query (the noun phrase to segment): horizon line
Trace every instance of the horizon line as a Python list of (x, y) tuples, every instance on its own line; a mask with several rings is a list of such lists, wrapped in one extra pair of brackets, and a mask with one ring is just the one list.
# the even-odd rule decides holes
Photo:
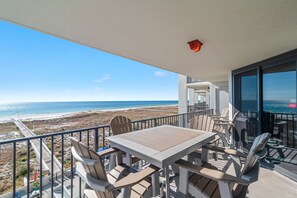
[(158, 100), (81, 100), (65, 101), (67, 100), (63, 101), (64, 100), (58, 101), (27, 101), (11, 102), (0, 102), (0, 106), (2, 104), (9, 104), (26, 103), (46, 103), (63, 102), (138, 102), (155, 101), (178, 101), (178, 99), (162, 99)]

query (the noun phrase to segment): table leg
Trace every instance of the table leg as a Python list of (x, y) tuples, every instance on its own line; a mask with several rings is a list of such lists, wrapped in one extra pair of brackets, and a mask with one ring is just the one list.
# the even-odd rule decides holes
[(116, 159), (117, 161), (116, 157), (116, 153), (115, 155), (114, 153), (110, 155), (109, 160), (109, 171), (111, 171), (115, 166), (116, 168)]
[(188, 192), (188, 174), (189, 174), (187, 169), (180, 167), (179, 180), (179, 185), (177, 190), (182, 193), (186, 195)]
[(159, 195), (160, 193), (159, 177), (160, 175), (159, 171), (156, 171), (152, 176), (152, 192), (153, 190), (152, 194), (154, 198), (155, 197)]
[(169, 173), (169, 166), (165, 166), (164, 169), (166, 184), (166, 198), (170, 198), (170, 188)]
[(204, 147), (202, 147), (202, 149), (201, 160), (205, 162), (208, 162), (208, 157), (209, 157), (208, 153), (208, 149), (207, 149)]
[(132, 164), (132, 158), (131, 154), (126, 153), (125, 162), (128, 166), (131, 166)]
[(116, 153), (116, 155), (117, 157), (116, 156), (117, 161), (117, 165), (124, 163), (123, 162), (123, 152), (120, 151)]

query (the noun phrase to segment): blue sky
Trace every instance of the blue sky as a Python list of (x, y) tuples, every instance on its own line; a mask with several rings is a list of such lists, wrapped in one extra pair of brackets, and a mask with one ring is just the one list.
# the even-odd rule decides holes
[(0, 63), (1, 67), (0, 78), (0, 103), (15, 102), (58, 101), (82, 101), (137, 100), (177, 100), (178, 93), (177, 80), (177, 74), (163, 70), (117, 56), (71, 42), (6, 22), (0, 21), (0, 52), (1, 56)]
[(296, 72), (294, 71), (289, 71), (287, 72), (274, 73), (264, 74), (263, 77), (263, 99), (266, 100), (292, 100), (292, 101), (296, 100)]
[[(296, 99), (296, 72), (294, 71), (287, 71), (287, 72), (265, 73), (263, 76), (263, 100), (285, 100), (294, 102)], [(242, 78), (242, 85), (243, 93), (242, 98), (245, 100), (256, 100), (257, 98), (257, 78), (255, 75), (251, 76), (244, 76), (244, 78)]]

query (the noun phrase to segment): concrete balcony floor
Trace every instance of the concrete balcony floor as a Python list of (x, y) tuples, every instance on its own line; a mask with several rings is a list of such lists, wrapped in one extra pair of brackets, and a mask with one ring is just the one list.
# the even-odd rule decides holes
[(263, 168), (261, 168), (260, 171), (259, 180), (251, 185), (250, 184), (248, 197), (253, 198), (260, 198), (264, 197), (275, 198), (296, 198), (297, 196), (297, 183), (275, 171), (269, 169)]

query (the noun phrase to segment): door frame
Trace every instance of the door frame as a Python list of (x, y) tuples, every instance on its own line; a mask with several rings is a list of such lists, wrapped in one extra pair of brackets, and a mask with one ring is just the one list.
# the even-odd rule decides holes
[[(237, 100), (238, 101), (236, 97), (235, 90), (240, 89), (240, 85), (236, 84), (235, 83), (235, 79), (236, 75), (246, 72), (254, 70), (258, 71), (257, 72), (257, 99), (258, 107), (257, 109), (259, 117), (258, 118), (258, 129), (262, 129), (262, 119), (261, 119), (263, 107), (263, 70), (266, 69), (290, 62), (295, 62), (296, 73), (297, 75), (297, 48), (295, 49), (276, 56), (248, 65), (239, 68), (232, 71), (232, 107), (236, 107)], [(296, 80), (296, 100), (297, 98), (297, 78)], [(259, 134), (259, 131), (255, 132)], [(297, 113), (297, 108), (296, 110), (296, 115)], [(297, 125), (297, 120), (296, 122), (296, 127)]]

